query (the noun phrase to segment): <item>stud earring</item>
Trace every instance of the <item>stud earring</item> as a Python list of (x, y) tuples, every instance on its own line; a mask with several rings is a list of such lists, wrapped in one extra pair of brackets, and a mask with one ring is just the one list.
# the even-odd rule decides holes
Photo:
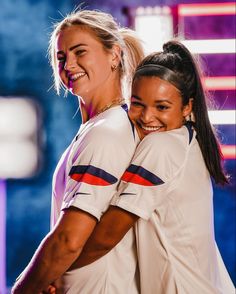
[(111, 68), (112, 71), (115, 71), (117, 69), (117, 65), (112, 65)]
[(192, 120), (192, 118), (191, 113), (185, 118), (187, 122), (188, 121), (191, 122)]
[(188, 122), (195, 122), (195, 120), (193, 112), (192, 112), (187, 116), (185, 117), (185, 121)]

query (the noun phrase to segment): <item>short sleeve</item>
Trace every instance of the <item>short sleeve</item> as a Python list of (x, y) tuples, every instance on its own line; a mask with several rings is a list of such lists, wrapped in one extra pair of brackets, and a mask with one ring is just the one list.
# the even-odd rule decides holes
[(164, 133), (154, 133), (146, 136), (137, 148), (134, 156), (130, 165), (122, 176), (118, 191), (118, 192), (114, 197), (111, 204), (118, 206), (135, 214), (144, 219), (149, 219), (154, 210), (159, 209), (167, 199), (169, 193), (175, 183), (174, 179), (175, 179), (184, 162), (184, 151), (180, 136), (175, 136), (175, 133), (166, 132)]
[(84, 136), (74, 143), (70, 153), (66, 181), (66, 185), (62, 207), (64, 209), (73, 206), (83, 210), (93, 215), (99, 220), (102, 214), (107, 208), (113, 196), (117, 190), (117, 187), (120, 179), (126, 168), (127, 168), (132, 157), (136, 146), (131, 127), (129, 121), (127, 120), (126, 130), (122, 128), (116, 129), (117, 128), (99, 126), (98, 128), (95, 127)]

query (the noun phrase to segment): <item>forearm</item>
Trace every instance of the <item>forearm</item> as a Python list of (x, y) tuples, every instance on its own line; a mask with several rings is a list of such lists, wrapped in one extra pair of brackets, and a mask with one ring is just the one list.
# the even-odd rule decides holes
[(72, 207), (62, 213), (53, 231), (43, 240), (29, 264), (17, 281), (13, 289), (13, 294), (36, 294), (44, 289), (64, 273), (78, 257), (81, 252), (84, 245), (91, 234), (96, 224), (96, 219), (87, 213)]
[(71, 269), (79, 268), (89, 264), (95, 261), (105, 255), (117, 245), (128, 231), (134, 224), (138, 220), (138, 216), (117, 207), (110, 206), (110, 207), (101, 219), (101, 220), (96, 226), (93, 232), (84, 247), (82, 252), (77, 260), (72, 265)]
[(83, 250), (79, 256), (75, 261), (70, 268), (71, 269), (81, 268), (82, 267), (90, 264), (94, 262), (108, 253), (115, 245), (110, 244), (110, 246), (107, 246), (107, 244), (104, 244), (96, 240), (92, 237), (91, 240), (88, 240), (88, 243), (85, 245)]
[(26, 294), (39, 293), (55, 280), (63, 274), (80, 254), (82, 248), (78, 248), (76, 251), (67, 246), (65, 238), (56, 238), (49, 234), (42, 242), (40, 246), (34, 255), (31, 261), (15, 284), (12, 290), (12, 293), (17, 294)]

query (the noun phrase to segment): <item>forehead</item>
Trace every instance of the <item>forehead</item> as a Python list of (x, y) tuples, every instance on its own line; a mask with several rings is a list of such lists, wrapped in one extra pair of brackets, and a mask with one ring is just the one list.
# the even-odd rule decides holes
[(93, 30), (89, 28), (84, 25), (72, 25), (70, 26), (65, 28), (60, 32), (59, 33), (56, 39), (56, 50), (62, 50), (69, 49), (66, 47), (72, 47), (73, 45), (82, 44), (90, 46), (102, 46), (102, 45), (98, 38), (95, 34)]
[(133, 81), (132, 90), (133, 94), (137, 94), (140, 98), (144, 99), (146, 97), (152, 97), (152, 99), (156, 99), (160, 97), (173, 98), (171, 97), (181, 98), (181, 96), (180, 92), (174, 85), (167, 81), (155, 76), (149, 76), (151, 77), (144, 76), (140, 76), (142, 77), (137, 78)]

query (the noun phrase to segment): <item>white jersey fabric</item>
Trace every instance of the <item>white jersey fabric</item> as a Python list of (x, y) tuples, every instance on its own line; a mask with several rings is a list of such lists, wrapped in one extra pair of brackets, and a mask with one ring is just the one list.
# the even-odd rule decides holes
[[(62, 210), (72, 206), (83, 210), (91, 214), (99, 220), (103, 212), (107, 209), (112, 198), (117, 190), (117, 186), (122, 175), (128, 166), (134, 153), (136, 147), (139, 141), (138, 136), (127, 115), (127, 109), (123, 106), (117, 106), (106, 111), (91, 119), (81, 126), (77, 135), (65, 152), (61, 158), (54, 174), (53, 181), (52, 214), (52, 226), (54, 226)], [(123, 241), (108, 254), (95, 262), (83, 268), (65, 272), (62, 279), (63, 286), (62, 293), (76, 294), (80, 293), (85, 294), (134, 294), (139, 293), (136, 277), (135, 278), (137, 262), (136, 247), (134, 241), (134, 231), (130, 230), (126, 235)]]
[(112, 204), (120, 207), (141, 217), (136, 224), (136, 233), (142, 294), (210, 294), (217, 293), (224, 294), (235, 294), (233, 284), (230, 279), (216, 245), (214, 236), (213, 215), (213, 192), (210, 177), (205, 165), (199, 145), (196, 139), (196, 133), (192, 131), (190, 127), (183, 126), (182, 128), (166, 132), (150, 134), (139, 144), (131, 164), (124, 174), (118, 193), (112, 200)]

